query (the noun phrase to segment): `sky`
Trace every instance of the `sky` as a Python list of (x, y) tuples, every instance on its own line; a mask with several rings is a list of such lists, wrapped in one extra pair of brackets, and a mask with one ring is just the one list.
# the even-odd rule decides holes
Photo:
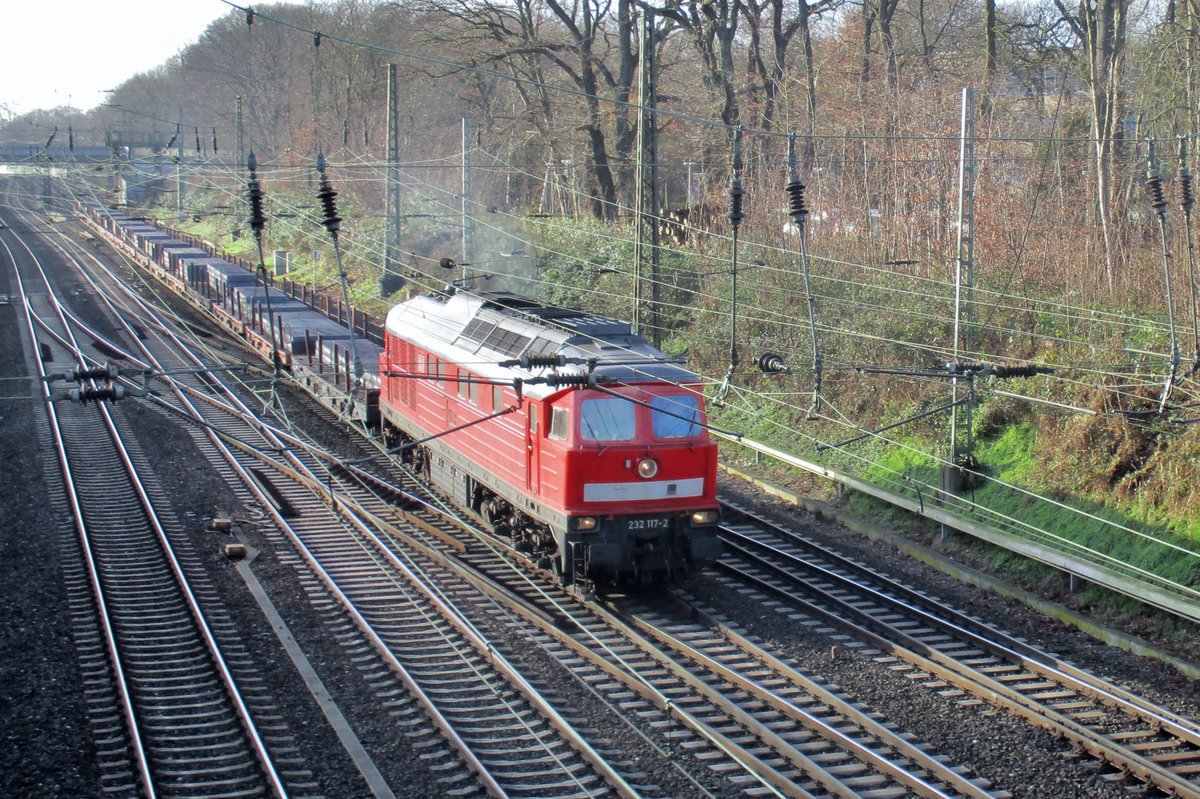
[(0, 22), (7, 34), (0, 49), (0, 107), (0, 113), (5, 117), (69, 104), (86, 111), (105, 101), (104, 90), (114, 88), (124, 80), (161, 64), (198, 38), (212, 21), (234, 10), (220, 0), (26, 0), (5, 3)]

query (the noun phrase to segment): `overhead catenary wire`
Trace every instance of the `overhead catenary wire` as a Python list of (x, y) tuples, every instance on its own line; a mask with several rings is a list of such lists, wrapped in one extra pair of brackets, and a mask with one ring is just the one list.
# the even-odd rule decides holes
[(851, 334), (853, 334), (853, 331), (851, 331)]
[[(1129, 322), (1130, 329), (1135, 329), (1136, 327), (1135, 322)], [(904, 346), (911, 346), (911, 342), (895, 342), (897, 343), (904, 344)], [(829, 278), (825, 277), (818, 277), (818, 280), (829, 280)], [(887, 310), (887, 305), (877, 306), (884, 309), (882, 310)], [(843, 301), (845, 300), (832, 299), (833, 302)], [(856, 268), (862, 268), (863, 265), (856, 265)], [(1088, 311), (1088, 313), (1093, 314), (1097, 312), (1092, 311)], [(841, 278), (833, 278), (833, 280), (841, 280)], [(784, 292), (787, 292), (788, 288), (783, 288)], [(890, 286), (887, 290), (894, 290)], [(871, 307), (867, 303), (864, 307)], [(847, 287), (848, 286), (853, 283), (847, 283)], [(929, 317), (932, 319), (936, 319), (936, 317)], [(1067, 341), (1066, 338), (1063, 338), (1063, 341)], [(758, 246), (753, 244), (752, 244), (749, 246)], [(851, 331), (851, 335), (853, 335), (853, 331)], [(1040, 335), (1039, 333), (1035, 335)], [(770, 250), (768, 249), (763, 251)]]
[[(738, 390), (738, 394), (742, 394), (742, 391)], [(844, 423), (846, 422), (841, 422)]]

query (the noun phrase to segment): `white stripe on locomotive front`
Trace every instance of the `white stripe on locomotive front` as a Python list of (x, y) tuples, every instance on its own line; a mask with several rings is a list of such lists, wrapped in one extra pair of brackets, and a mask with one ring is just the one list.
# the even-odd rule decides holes
[(584, 485), (584, 502), (596, 502), (658, 500), (670, 498), (703, 496), (704, 478), (693, 478), (672, 481), (648, 481), (613, 483), (588, 483)]

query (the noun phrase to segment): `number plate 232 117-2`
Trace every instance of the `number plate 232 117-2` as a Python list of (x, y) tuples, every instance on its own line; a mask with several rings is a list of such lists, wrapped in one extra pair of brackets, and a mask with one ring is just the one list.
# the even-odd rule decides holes
[(626, 520), (626, 529), (633, 532), (640, 531), (658, 531), (670, 529), (671, 523), (670, 518), (636, 518)]

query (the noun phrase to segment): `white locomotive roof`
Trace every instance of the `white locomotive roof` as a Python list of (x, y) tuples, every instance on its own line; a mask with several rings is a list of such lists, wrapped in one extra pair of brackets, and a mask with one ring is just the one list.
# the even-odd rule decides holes
[[(524, 369), (512, 366), (501, 366), (501, 362), (528, 356), (563, 355), (573, 364), (559, 369), (559, 373), (582, 374), (587, 368), (573, 362), (594, 359), (596, 378), (615, 383), (659, 381), (694, 384), (700, 381), (695, 374), (683, 367), (680, 360), (668, 357), (632, 331), (630, 323), (578, 311), (542, 305), (506, 292), (478, 293), (458, 292), (451, 295), (421, 295), (393, 307), (386, 318), (386, 330), (448, 361), (459, 363), (484, 377), (498, 380), (527, 379), (551, 373), (549, 368)], [(544, 398), (560, 389), (534, 383), (525, 387), (527, 395)]]

